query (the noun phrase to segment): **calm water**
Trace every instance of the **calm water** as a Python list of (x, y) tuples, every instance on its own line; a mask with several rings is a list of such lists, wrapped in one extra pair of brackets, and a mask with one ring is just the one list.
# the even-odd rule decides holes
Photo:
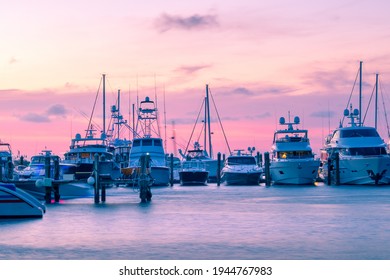
[(0, 220), (1, 237), (0, 242), (0, 259), (78, 259), (103, 260), (136, 259), (143, 260), (164, 259), (168, 260), (181, 259), (270, 259), (278, 260), (285, 259), (390, 259), (390, 186), (382, 187), (365, 186), (361, 187), (331, 187), (324, 185), (313, 187), (249, 186), (235, 187), (212, 184), (208, 186), (183, 187), (178, 185), (153, 189), (153, 201), (149, 204), (140, 204), (138, 194), (129, 188), (109, 188), (106, 204), (94, 205), (92, 197), (62, 201), (58, 204), (48, 205), (47, 212), (42, 219), (10, 220)]

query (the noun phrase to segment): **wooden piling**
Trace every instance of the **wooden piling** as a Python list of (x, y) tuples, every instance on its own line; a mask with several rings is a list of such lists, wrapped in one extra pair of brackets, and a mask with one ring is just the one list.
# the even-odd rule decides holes
[(173, 173), (174, 169), (173, 154), (172, 152), (170, 155), (170, 186), (172, 187), (174, 184), (174, 171)]
[(96, 152), (96, 154), (94, 154), (94, 167), (93, 172), (95, 181), (94, 184), (94, 200), (95, 204), (98, 204), (100, 201), (100, 196), (99, 192), (100, 184), (99, 163), (99, 156)]
[(60, 178), (60, 174), (59, 157), (57, 156), (53, 158), (54, 168), (54, 172), (53, 177), (54, 181), (53, 184), (54, 198), (55, 202), (59, 202), (60, 198), (60, 194), (59, 187), (60, 185), (58, 181)]
[(327, 160), (327, 185), (332, 185), (332, 161), (330, 157)]
[(259, 167), (262, 167), (263, 163), (262, 164), (263, 160), (262, 155), (260, 152), (257, 152), (257, 157), (256, 155), (257, 161), (257, 163)]
[(220, 186), (221, 176), (221, 154), (222, 153), (218, 152), (217, 157), (217, 186)]
[(150, 179), (148, 176), (147, 172), (149, 167), (150, 156), (151, 155), (147, 154), (146, 155), (142, 155), (140, 158), (140, 171), (139, 182), (138, 182), (140, 189), (140, 198), (142, 203), (144, 203), (148, 201), (151, 201), (152, 193), (151, 195), (150, 184)]
[(336, 175), (335, 173), (336, 180), (335, 186), (336, 184), (336, 186), (340, 185), (340, 173), (339, 158), (339, 154), (337, 151), (335, 154), (335, 169)]
[(46, 153), (45, 158), (45, 172), (44, 185), (43, 183), (45, 190), (45, 201), (47, 204), (51, 204), (51, 197), (52, 187), (51, 182), (49, 185), (49, 181), (51, 176), (50, 172), (51, 166), (50, 167), (51, 159), (50, 154), (48, 153)]
[(264, 155), (264, 166), (265, 178), (265, 182), (266, 186), (270, 186), (271, 185), (270, 166), (270, 161), (269, 152), (265, 152)]

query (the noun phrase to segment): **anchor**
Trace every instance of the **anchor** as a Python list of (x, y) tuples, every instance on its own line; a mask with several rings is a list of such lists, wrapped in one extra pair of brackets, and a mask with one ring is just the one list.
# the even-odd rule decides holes
[(379, 179), (380, 181), (385, 173), (386, 173), (387, 169), (384, 170), (380, 173), (375, 174), (372, 170), (367, 170), (368, 174), (371, 179), (375, 181), (375, 185), (378, 185), (379, 181)]

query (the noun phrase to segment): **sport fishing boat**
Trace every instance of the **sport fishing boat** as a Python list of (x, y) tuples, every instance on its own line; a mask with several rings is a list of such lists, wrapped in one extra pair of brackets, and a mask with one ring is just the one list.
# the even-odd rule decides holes
[(94, 158), (97, 153), (100, 159), (99, 167), (100, 166), (100, 174), (106, 174), (109, 179), (116, 179), (120, 177), (120, 166), (115, 162), (113, 152), (110, 146), (106, 142), (104, 135), (100, 137), (95, 137), (94, 133), (95, 131), (92, 126), (87, 131), (87, 135), (83, 138), (78, 132), (72, 140), (69, 151), (65, 153), (63, 163), (76, 165), (76, 169), (74, 175), (76, 180), (87, 179), (91, 176), (93, 170)]
[(345, 108), (344, 116), (350, 119), (349, 126), (343, 127), (342, 125), (326, 138), (326, 142), (321, 152), (321, 156), (322, 166), (320, 172), (320, 176), (327, 181), (329, 174), (334, 180), (337, 176), (336, 160), (338, 160), (339, 184), (356, 184), (361, 185), (376, 184), (390, 184), (390, 156), (386, 151), (386, 144), (374, 127), (367, 127), (362, 125), (359, 120), (359, 109), (352, 110), (352, 104), (349, 110)]
[[(133, 139), (129, 157), (129, 164), (127, 168), (122, 168), (122, 173), (136, 179), (139, 174), (138, 173), (140, 169), (140, 159), (142, 155), (149, 154), (150, 158), (150, 175), (153, 180), (153, 186), (168, 186), (170, 179), (170, 169), (167, 165), (165, 152), (159, 130), (158, 123), (157, 108), (154, 102), (149, 99), (147, 96), (144, 101), (141, 101), (138, 111), (138, 116), (137, 127), (135, 131), (135, 138)], [(152, 138), (152, 134), (156, 136)]]
[(317, 177), (320, 161), (314, 158), (314, 157), (308, 136), (308, 130), (295, 128), (294, 125), (298, 125), (300, 121), (299, 117), (295, 117), (293, 122), (286, 122), (285, 117), (280, 117), (280, 125), (286, 125), (287, 129), (276, 130), (274, 134), (273, 144), (271, 150), (270, 169), (271, 179), (274, 184), (303, 185), (307, 185), (314, 184)]
[(179, 169), (180, 184), (184, 186), (185, 185), (206, 185), (207, 183), (209, 172), (207, 171), (205, 162), (200, 160), (192, 159), (194, 160), (183, 161), (182, 164), (180, 171)]
[(221, 181), (225, 182), (226, 185), (257, 185), (260, 183), (261, 177), (263, 173), (263, 168), (259, 166), (254, 155), (242, 153), (243, 150), (237, 150), (235, 154), (228, 156), (225, 162), (225, 166), (221, 169)]
[(46, 206), (37, 199), (29, 194), (18, 188), (14, 184), (6, 183), (0, 183), (0, 218), (42, 218), (46, 210)]

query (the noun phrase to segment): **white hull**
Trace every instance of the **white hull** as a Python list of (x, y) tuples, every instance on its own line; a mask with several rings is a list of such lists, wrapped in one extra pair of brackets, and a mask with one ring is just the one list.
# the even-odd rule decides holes
[[(375, 175), (379, 175), (383, 174), (382, 178), (377, 178), (377, 184), (390, 184), (390, 156), (380, 156), (378, 157), (358, 157), (340, 158), (339, 164), (340, 168), (340, 184), (347, 184), (366, 185), (375, 184)], [(334, 169), (331, 174), (333, 179), (335, 179), (336, 174)]]
[(17, 188), (11, 184), (0, 184), (0, 218), (25, 218), (36, 217), (41, 218), (45, 212), (47, 207), (43, 204), (34, 197), (24, 191)]
[(320, 162), (318, 160), (308, 159), (301, 159), (303, 160), (295, 159), (289, 160), (283, 160), (271, 161), (270, 168), (271, 179), (274, 184), (304, 185), (314, 184), (317, 177)]

